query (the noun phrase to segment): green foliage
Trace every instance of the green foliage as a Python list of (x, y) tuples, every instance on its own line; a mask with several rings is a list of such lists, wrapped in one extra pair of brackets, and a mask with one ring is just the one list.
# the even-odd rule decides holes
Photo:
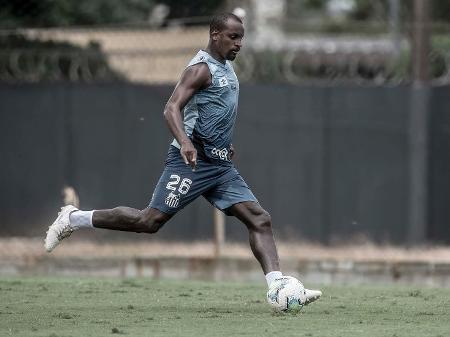
[(134, 0), (132, 1), (124, 0), (36, 0), (9, 0), (4, 2), (0, 7), (0, 20), (2, 28), (31, 27), (52, 27), (56, 26), (61, 27), (76, 25), (105, 24), (132, 23), (145, 21), (154, 5), (155, 0)]
[(199, 17), (204, 16), (210, 16), (222, 8), (225, 4), (224, 0), (165, 0), (161, 0), (157, 2), (159, 3), (167, 4), (170, 8), (169, 18)]
[[(380, 20), (388, 20), (390, 0), (379, 0), (375, 1), (369, 0), (355, 0), (356, 2), (355, 10), (351, 13), (351, 17), (356, 20), (371, 20), (375, 19)], [(434, 0), (425, 0), (430, 2), (430, 18), (433, 23), (441, 21), (450, 23), (450, 1)], [(400, 10), (400, 15), (404, 24), (407, 23), (413, 19), (413, 0), (399, 0)]]
[(436, 35), (432, 37), (431, 42), (431, 50), (429, 58), (430, 62), (430, 76), (433, 78), (437, 78), (449, 72), (450, 63), (450, 38), (447, 33), (444, 35)]
[[(431, 48), (428, 59), (429, 63), (429, 75), (431, 79), (437, 79), (450, 72), (448, 60), (450, 60), (450, 38), (446, 35), (438, 35), (431, 38)], [(409, 50), (403, 50), (399, 56), (391, 66), (390, 71), (394, 79), (403, 79), (411, 78), (411, 54)]]
[(450, 1), (436, 0), (431, 0), (431, 17), (432, 17), (434, 21), (444, 21), (448, 23), (450, 22)]
[(5, 28), (28, 27), (59, 27), (91, 25), (145, 23), (155, 5), (159, 3), (167, 4), (170, 8), (169, 18), (176, 18), (200, 16), (209, 16), (224, 6), (224, 0), (215, 0), (211, 1), (201, 0), (90, 0), (18, 0), (0, 0), (0, 27)]
[(121, 75), (110, 68), (103, 53), (99, 45), (92, 42), (85, 48), (78, 47), (66, 42), (44, 41), (29, 39), (21, 35), (13, 34), (15, 35), (0, 35), (0, 81), (15, 82), (75, 81), (79, 82), (100, 81), (115, 81), (123, 79)]
[(388, 1), (386, 0), (373, 1), (367, 0), (355, 0), (356, 4), (355, 9), (351, 12), (350, 17), (355, 20), (362, 21), (374, 19), (379, 20), (386, 20), (388, 15), (387, 16), (388, 10)]
[[(169, 18), (174, 18), (210, 16), (218, 11), (226, 8), (226, 0), (80, 0), (0, 0), (0, 27), (5, 28), (28, 27), (50, 27), (59, 26), (63, 27), (77, 25), (139, 23), (146, 22), (152, 9), (157, 3), (167, 4), (170, 8)], [(351, 19), (359, 21), (370, 21), (376, 20), (386, 22), (389, 10), (389, 0), (355, 0), (356, 4), (355, 8), (350, 15)], [(296, 1), (287, 1), (288, 16), (294, 18), (301, 15), (304, 11), (324, 11), (328, 0), (298, 0)], [(433, 22), (450, 22), (450, 1), (431, 0), (431, 15)], [(401, 14), (404, 23), (412, 18), (412, 0), (400, 0)]]
[[(324, 9), (326, 4), (328, 0), (303, 0), (301, 4), (305, 7), (303, 8), (310, 9), (319, 10)], [(299, 3), (301, 2), (293, 1)]]

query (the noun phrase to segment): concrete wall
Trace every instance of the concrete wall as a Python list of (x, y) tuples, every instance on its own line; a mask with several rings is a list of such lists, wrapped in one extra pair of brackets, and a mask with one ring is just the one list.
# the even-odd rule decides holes
[[(237, 152), (236, 165), (262, 204), (272, 215), (277, 237), (287, 239), (307, 239), (330, 242), (364, 237), (374, 241), (404, 243), (408, 229), (409, 167), (409, 133), (410, 88), (317, 87), (242, 85), (239, 113), (234, 142)], [(61, 190), (65, 183), (76, 188), (83, 209), (95, 209), (126, 205), (138, 208), (146, 207), (163, 167), (165, 156), (171, 137), (163, 121), (162, 110), (172, 90), (172, 86), (144, 86), (125, 84), (72, 85), (40, 85), (0, 86), (0, 235), (42, 235), (62, 203)], [(424, 239), (450, 243), (449, 197), (450, 189), (449, 138), (449, 87), (439, 87), (430, 91), (429, 194), (427, 233)], [(199, 200), (176, 216), (158, 235), (161, 239), (207, 239), (212, 237), (212, 208), (203, 200)], [(227, 218), (227, 237), (231, 240), (247, 240), (245, 228), (233, 218)], [(93, 236), (106, 239), (143, 238), (136, 234), (97, 231)]]

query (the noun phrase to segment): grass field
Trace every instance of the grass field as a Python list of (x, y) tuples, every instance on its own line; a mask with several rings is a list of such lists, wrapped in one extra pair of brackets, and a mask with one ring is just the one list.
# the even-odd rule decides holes
[(450, 289), (422, 289), (415, 287), (325, 287), (323, 299), (306, 307), (298, 314), (275, 314), (265, 301), (265, 284), (213, 283), (186, 281), (155, 281), (147, 279), (58, 278), (0, 278), (0, 336), (112, 336), (116, 335), (139, 336), (350, 336), (450, 336)]

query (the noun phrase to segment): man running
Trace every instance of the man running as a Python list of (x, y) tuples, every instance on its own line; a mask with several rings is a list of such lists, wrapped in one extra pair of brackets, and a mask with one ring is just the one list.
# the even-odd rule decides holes
[[(261, 206), (231, 161), (234, 154), (232, 138), (237, 111), (239, 90), (239, 83), (230, 61), (234, 60), (241, 48), (244, 35), (244, 27), (240, 18), (228, 13), (215, 16), (210, 23), (210, 38), (207, 48), (198, 52), (185, 69), (165, 107), (164, 116), (168, 126), (174, 137), (168, 152), (165, 168), (156, 187), (149, 206), (143, 210), (126, 207), (118, 207), (106, 210), (82, 211), (72, 206), (63, 207), (55, 222), (49, 228), (45, 242), (45, 248), (49, 253), (65, 238), (79, 228), (97, 228), (144, 233), (155, 233), (175, 214), (198, 197), (203, 196), (213, 205), (225, 213), (236, 217), (245, 224), (249, 232), (249, 241), (253, 254), (259, 262), (266, 277), (268, 285), (281, 276), (277, 251), (273, 235), (270, 215)], [(306, 289), (308, 303), (322, 296), (320, 291)]]

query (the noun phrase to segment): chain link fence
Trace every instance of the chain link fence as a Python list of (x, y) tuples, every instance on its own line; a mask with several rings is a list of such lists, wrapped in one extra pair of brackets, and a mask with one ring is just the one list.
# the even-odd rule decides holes
[[(194, 7), (203, 8), (200, 17), (183, 17), (183, 13), (192, 13), (179, 6), (174, 10), (180, 17), (170, 17), (171, 6), (148, 0), (124, 1), (80, 1), (76, 7), (69, 1), (11, 1), (0, 10), (0, 82), (12, 83), (55, 81), (84, 82), (129, 81), (143, 83), (172, 83), (177, 81), (182, 70), (196, 51), (208, 44), (208, 19), (214, 12), (233, 9), (237, 1), (217, 1), (201, 7), (201, 1), (193, 1)], [(266, 21), (260, 7), (267, 1), (241, 1), (245, 15), (246, 35), (244, 47), (235, 64), (240, 80), (244, 82), (310, 83), (314, 84), (353, 83), (364, 85), (395, 85), (411, 82), (411, 25), (412, 15), (407, 2), (399, 0), (355, 1), (284, 1), (278, 16), (269, 16)], [(428, 63), (433, 83), (450, 84), (450, 7), (447, 15), (435, 8), (449, 8), (441, 1), (433, 0), (430, 13), (430, 44)]]

